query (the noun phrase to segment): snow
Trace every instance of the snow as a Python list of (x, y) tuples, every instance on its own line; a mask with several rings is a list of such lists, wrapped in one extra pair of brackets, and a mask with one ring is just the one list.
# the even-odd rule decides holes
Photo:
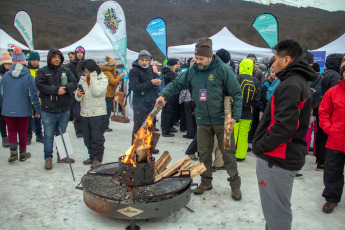
[(278, 3), (292, 6), (297, 7), (312, 7), (321, 9), (329, 11), (345, 11), (345, 0), (243, 0), (246, 1), (258, 2), (257, 3), (268, 5), (271, 4), (278, 4)]
[[(28, 150), (32, 154), (32, 158), (24, 162), (17, 161), (11, 164), (7, 162), (10, 150), (0, 147), (0, 186), (0, 223), (1, 229), (57, 229), (79, 229), (90, 230), (97, 229), (108, 230), (124, 229), (129, 225), (129, 221), (111, 219), (94, 212), (85, 205), (83, 199), (83, 192), (75, 189), (84, 174), (89, 170), (89, 166), (83, 165), (82, 161), (88, 158), (87, 151), (82, 139), (76, 138), (72, 122), (70, 122), (67, 129), (74, 151), (73, 158), (77, 161), (72, 164), (76, 181), (73, 181), (68, 163), (57, 164), (55, 155), (53, 161), (53, 169), (48, 171), (44, 169), (43, 150), (43, 144), (35, 142), (35, 136)], [(214, 230), (218, 229), (249, 230), (264, 229), (265, 222), (262, 213), (255, 170), (256, 164), (256, 157), (250, 152), (245, 161), (238, 163), (239, 172), (242, 180), (242, 189), (243, 197), (241, 201), (235, 201), (230, 198), (230, 188), (226, 179), (228, 176), (224, 170), (214, 172), (213, 189), (200, 196), (192, 195), (191, 200), (187, 206), (194, 211), (194, 213), (184, 208), (168, 216), (154, 219), (144, 220), (135, 222), (144, 230), (158, 229), (173, 230)], [(292, 229), (314, 230), (323, 229), (337, 230), (344, 229), (345, 203), (341, 202), (332, 214), (324, 214), (321, 209), (325, 201), (321, 195), (324, 187), (323, 183), (322, 172), (315, 171), (315, 157), (309, 153), (306, 158), (306, 163), (301, 172), (305, 176), (301, 179), (295, 179), (292, 197), (293, 220)], [(114, 162), (129, 148), (133, 123), (126, 124), (111, 122), (110, 126), (114, 132), (105, 133), (105, 153), (103, 163)], [(156, 158), (157, 160), (165, 150), (169, 150), (173, 160), (170, 164), (184, 157), (184, 152), (191, 140), (182, 138), (183, 133), (179, 132), (172, 138), (161, 137), (157, 147), (160, 151)], [(200, 182), (199, 176), (193, 182)]]

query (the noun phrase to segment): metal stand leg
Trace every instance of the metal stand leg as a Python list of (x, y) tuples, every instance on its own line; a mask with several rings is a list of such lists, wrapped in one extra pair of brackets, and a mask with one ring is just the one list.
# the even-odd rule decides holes
[(140, 227), (136, 225), (135, 224), (135, 220), (133, 219), (130, 220), (130, 225), (126, 227), (126, 230), (140, 230)]

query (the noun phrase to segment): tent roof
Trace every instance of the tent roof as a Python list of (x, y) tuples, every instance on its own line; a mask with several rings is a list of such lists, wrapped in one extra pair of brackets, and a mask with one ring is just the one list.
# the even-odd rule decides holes
[[(213, 51), (215, 54), (217, 50), (223, 48), (229, 51), (232, 59), (236, 60), (245, 58), (248, 54), (252, 53), (256, 55), (259, 60), (263, 58), (272, 58), (273, 54), (272, 50), (268, 48), (262, 48), (250, 45), (242, 41), (235, 36), (229, 31), (227, 27), (225, 27), (216, 34), (210, 37), (213, 43)], [(168, 47), (168, 58), (188, 58), (194, 56), (195, 46), (196, 43), (193, 44), (176, 46), (172, 46)]]
[[(69, 59), (67, 58), (69, 52), (74, 52), (76, 47), (81, 46), (85, 47), (85, 58), (90, 58), (94, 60), (99, 63), (105, 63), (105, 56), (109, 56), (118, 60), (118, 63), (122, 63), (121, 62), (111, 43), (105, 34), (100, 26), (96, 23), (88, 34), (78, 41), (66, 47), (59, 49), (65, 57), (65, 61)], [(137, 59), (139, 53), (127, 49), (127, 57), (128, 65), (131, 66), (131, 63)], [(46, 49), (45, 51), (41, 50), (39, 52), (41, 56), (41, 61), (47, 62), (47, 55), (48, 51)]]
[(326, 56), (333, 53), (345, 53), (345, 45), (344, 47), (345, 41), (345, 33), (337, 39), (330, 43), (318, 49), (314, 50), (315, 51), (326, 51)]
[(1, 52), (0, 56), (2, 56), (2, 52), (8, 49), (12, 49), (13, 47), (12, 48), (13, 44), (15, 46), (21, 47), (20, 48), (25, 50), (29, 50), (29, 48), (21, 43), (14, 39), (4, 31), (5, 30), (0, 29), (0, 48)]

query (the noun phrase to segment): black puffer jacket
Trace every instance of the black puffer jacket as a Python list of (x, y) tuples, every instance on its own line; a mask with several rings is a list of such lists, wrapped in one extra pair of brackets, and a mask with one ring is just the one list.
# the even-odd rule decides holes
[(330, 54), (329, 56), (328, 54), (325, 64), (326, 69), (322, 75), (322, 94), (324, 95), (327, 91), (329, 89), (336, 85), (338, 85), (338, 81), (342, 78), (340, 74), (340, 68), (343, 56), (340, 54)]
[(145, 69), (141, 67), (137, 61), (135, 61), (132, 66), (133, 66), (129, 73), (129, 85), (133, 93), (133, 98), (132, 102), (133, 104), (134, 110), (140, 111), (142, 113), (146, 114), (151, 111), (155, 103), (157, 97), (157, 87), (152, 84), (151, 80), (157, 78), (157, 75), (153, 71), (151, 66)]
[(165, 76), (165, 85), (167, 85), (175, 79), (176, 77), (175, 73), (171, 71), (170, 67), (166, 66), (164, 68), (163, 66), (162, 72)]
[(305, 155), (307, 146), (304, 137), (309, 127), (310, 116), (311, 112), (311, 91), (308, 82), (317, 80), (318, 75), (303, 59), (306, 54), (303, 54), (283, 70), (275, 75), (282, 81), (276, 89), (265, 110), (255, 134), (252, 145), (253, 153), (257, 156), (270, 162), (275, 165), (288, 170), (300, 170), (305, 162)]
[[(72, 97), (73, 97), (73, 91), (76, 91), (77, 82), (72, 73), (69, 69), (61, 66), (64, 60), (63, 55), (58, 49), (54, 48), (48, 51), (47, 61), (48, 65), (38, 70), (36, 76), (35, 80), (36, 86), (40, 92), (41, 104), (41, 110), (49, 112), (61, 112), (69, 110)], [(66, 93), (62, 95), (58, 95), (58, 91), (61, 86), (61, 79), (62, 73), (66, 73), (68, 79), (68, 83), (66, 85)], [(56, 54), (61, 55), (61, 62), (59, 66), (54, 66), (49, 63), (49, 58)]]
[[(77, 81), (78, 83), (80, 79), (81, 78), (79, 77), (83, 75), (83, 71), (80, 66), (80, 64), (78, 67), (79, 62), (85, 60), (85, 50), (83, 54), (83, 55), (81, 59), (78, 59), (77, 55), (76, 54), (74, 60), (71, 61), (66, 67), (70, 69)], [(77, 51), (76, 51), (78, 47), (75, 50), (75, 55)], [(82, 49), (86, 50), (84, 48)], [(80, 45), (79, 47), (81, 47)]]

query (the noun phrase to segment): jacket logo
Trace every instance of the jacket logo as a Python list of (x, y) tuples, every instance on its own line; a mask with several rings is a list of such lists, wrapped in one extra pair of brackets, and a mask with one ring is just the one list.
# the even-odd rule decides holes
[(210, 74), (208, 77), (208, 80), (213, 81), (214, 79), (214, 74)]
[(266, 183), (262, 180), (259, 184), (260, 187), (267, 187)]

